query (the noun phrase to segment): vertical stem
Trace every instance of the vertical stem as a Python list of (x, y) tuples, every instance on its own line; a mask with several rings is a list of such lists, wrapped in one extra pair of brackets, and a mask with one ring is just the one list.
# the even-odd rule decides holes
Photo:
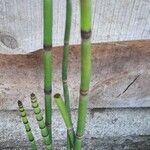
[(25, 110), (21, 101), (18, 101), (19, 110), (21, 115), (22, 121), (24, 124), (28, 138), (31, 144), (32, 150), (37, 150), (37, 147), (35, 142), (34, 137), (32, 133), (30, 125), (28, 120), (26, 114)]
[(67, 128), (68, 135), (71, 143), (71, 147), (73, 147), (74, 143), (74, 138), (75, 134), (74, 136), (74, 131), (70, 116), (69, 115), (67, 108), (60, 94), (55, 94), (54, 97), (55, 100), (59, 110), (64, 120), (65, 124)]
[(80, 150), (85, 129), (86, 119), (87, 110), (88, 100), (88, 94), (90, 81), (91, 71), (91, 39), (90, 41), (91, 35), (91, 0), (80, 0), (81, 22), (81, 36), (82, 40), (81, 47), (81, 74), (80, 93), (79, 103), (78, 118), (77, 129), (76, 134), (75, 145), (74, 149), (76, 150)]
[(48, 129), (51, 141), (52, 144), (52, 131), (51, 127), (52, 119), (52, 104), (51, 100), (52, 98), (51, 94), (52, 90), (52, 52), (51, 54), (52, 46), (52, 33), (53, 15), (53, 5), (52, 0), (44, 0), (43, 8), (44, 12), (44, 52), (43, 56), (44, 72), (44, 84), (45, 102), (45, 122)]
[[(68, 52), (69, 48), (70, 32), (71, 28), (72, 12), (72, 1), (70, 0), (66, 0), (66, 15), (65, 28), (64, 43), (63, 53), (62, 68), (62, 76), (63, 88), (65, 103), (68, 112), (71, 119), (70, 101), (69, 98), (69, 92), (68, 88), (67, 79), (68, 63)], [(70, 150), (71, 148), (70, 142), (69, 139), (69, 135), (67, 135), (67, 149)]]
[(44, 143), (46, 147), (46, 150), (52, 150), (52, 147), (50, 138), (49, 134), (48, 129), (45, 124), (41, 110), (37, 101), (37, 97), (36, 99), (35, 94), (32, 93), (31, 95), (31, 99), (32, 107), (34, 111), (35, 117), (36, 115), (36, 119), (38, 123), (38, 125), (41, 131), (41, 134), (43, 138)]

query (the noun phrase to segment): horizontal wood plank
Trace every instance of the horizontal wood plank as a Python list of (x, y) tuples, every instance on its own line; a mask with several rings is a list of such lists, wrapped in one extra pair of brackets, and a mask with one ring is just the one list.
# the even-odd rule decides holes
[[(103, 44), (94, 44), (93, 47), (92, 75), (90, 91), (90, 97), (89, 108), (93, 108), (132, 107), (150, 107), (150, 91), (149, 93), (150, 85), (150, 41), (136, 41), (132, 42), (126, 42)], [(30, 99), (30, 95), (33, 91), (37, 96), (43, 109), (44, 107), (43, 78), (42, 51), (38, 51), (31, 54), (23, 55), (16, 55), (12, 56), (0, 54), (0, 109), (7, 110), (12, 110), (17, 109), (17, 100), (22, 100), (26, 108), (31, 109)], [(72, 46), (70, 50), (69, 57), (69, 70), (68, 83), (69, 87), (71, 104), (72, 108), (77, 108), (78, 104), (79, 91), (80, 71), (80, 46)], [(53, 95), (58, 92), (62, 94), (61, 71), (62, 47), (54, 48), (53, 55), (54, 64), (53, 65)], [(56, 107), (53, 100), (53, 108), (57, 108)]]
[[(93, 0), (93, 29), (92, 42), (94, 43), (116, 41), (134, 40), (145, 39), (150, 39), (150, 0)], [(42, 24), (42, 0), (30, 1), (32, 0), (0, 0), (0, 53), (11, 54), (23, 54), (31, 52), (42, 48), (43, 44), (42, 39), (43, 39)], [(62, 46), (63, 44), (64, 29), (65, 19), (65, 0), (54, 0), (54, 12), (53, 35), (53, 46)], [(80, 36), (79, 11), (79, 0), (73, 0), (73, 16), (71, 36), (71, 44), (80, 44)]]

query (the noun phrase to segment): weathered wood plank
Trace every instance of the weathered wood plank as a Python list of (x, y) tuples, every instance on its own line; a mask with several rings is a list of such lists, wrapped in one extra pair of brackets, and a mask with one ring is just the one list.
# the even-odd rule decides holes
[[(93, 0), (93, 30), (92, 43), (102, 42), (119, 41), (129, 40), (146, 39), (150, 39), (150, 0)], [(34, 51), (42, 48), (42, 41), (43, 37), (42, 32), (42, 0), (30, 1), (32, 0), (0, 0), (0, 53), (22, 53), (26, 53)], [(65, 18), (65, 5), (64, 0), (54, 0), (54, 25), (53, 40), (54, 46), (61, 46), (63, 43), (64, 26)], [(80, 44), (79, 19), (79, 0), (73, 0), (73, 19), (71, 35), (71, 44)]]
[[(150, 41), (136, 41), (132, 42), (125, 42), (105, 44), (101, 44), (93, 45), (93, 57), (92, 76), (90, 94), (90, 101), (89, 108), (133, 107), (150, 107), (150, 91), (149, 93), (150, 85)], [(16, 55), (12, 56), (0, 54), (0, 109), (7, 110), (13, 110), (17, 108), (16, 100), (22, 100), (27, 108), (31, 108), (30, 101), (30, 93), (33, 92), (37, 95), (43, 108), (44, 108), (44, 102), (42, 64), (42, 50), (29, 55)], [(72, 108), (77, 108), (78, 104), (79, 87), (80, 71), (80, 46), (73, 46), (70, 51), (69, 58), (69, 74), (68, 78), (71, 100)], [(54, 78), (53, 83), (53, 94), (57, 92), (62, 93), (61, 72), (62, 48), (60, 47), (58, 48), (54, 48), (53, 54), (54, 58), (54, 70), (53, 74)], [(53, 103), (53, 107), (56, 108), (54, 104)]]

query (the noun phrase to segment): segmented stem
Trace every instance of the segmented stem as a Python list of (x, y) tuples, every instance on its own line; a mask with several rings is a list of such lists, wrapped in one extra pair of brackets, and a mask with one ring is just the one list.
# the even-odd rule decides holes
[(72, 123), (71, 120), (71, 119), (67, 110), (65, 103), (62, 98), (60, 94), (55, 94), (54, 97), (55, 100), (59, 110), (64, 120), (65, 124), (67, 128), (68, 134), (71, 142), (72, 148), (74, 145), (74, 136), (75, 136)]
[(38, 123), (38, 125), (41, 131), (41, 134), (43, 138), (43, 140), (47, 150), (52, 150), (52, 147), (50, 138), (48, 130), (45, 124), (41, 110), (37, 101), (37, 99), (35, 95), (35, 94), (32, 93), (31, 95), (31, 99), (32, 107), (34, 111), (34, 113), (36, 117), (36, 119)]
[(43, 7), (44, 13), (44, 47), (43, 61), (44, 67), (44, 84), (45, 102), (45, 123), (48, 129), (51, 141), (52, 144), (52, 131), (51, 127), (52, 117), (52, 98), (51, 94), (52, 90), (52, 52), (51, 54), (52, 46), (52, 35), (53, 17), (53, 5), (52, 0), (43, 0), (44, 5), (43, 3), (44, 9)]
[[(68, 52), (69, 48), (70, 32), (71, 28), (72, 12), (72, 1), (70, 0), (66, 0), (66, 15), (65, 28), (64, 43), (63, 53), (62, 68), (62, 76), (63, 88), (64, 96), (65, 104), (69, 114), (70, 118), (71, 118), (70, 102), (69, 97), (69, 92), (68, 88), (67, 79), (68, 63)], [(70, 140), (69, 139), (69, 134), (67, 137), (67, 149), (70, 150), (71, 148)]]
[(90, 41), (91, 35), (91, 0), (80, 0), (81, 22), (81, 36), (82, 40), (81, 47), (81, 75), (80, 94), (79, 102), (78, 117), (77, 130), (76, 132), (75, 145), (74, 149), (76, 150), (80, 150), (85, 129), (86, 119), (87, 110), (88, 100), (88, 93), (90, 81), (91, 69), (91, 39)]
[(37, 147), (35, 142), (34, 137), (32, 133), (30, 125), (28, 120), (26, 114), (25, 110), (21, 101), (18, 101), (18, 105), (19, 109), (23, 124), (24, 124), (26, 131), (27, 136), (31, 144), (32, 150), (37, 150)]

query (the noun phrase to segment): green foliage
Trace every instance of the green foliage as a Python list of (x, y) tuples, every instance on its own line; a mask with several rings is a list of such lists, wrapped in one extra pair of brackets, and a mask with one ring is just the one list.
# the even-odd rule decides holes
[(81, 36), (82, 40), (81, 47), (81, 77), (80, 92), (79, 105), (78, 112), (78, 116), (77, 129), (75, 141), (74, 148), (75, 150), (79, 150), (81, 149), (82, 141), (84, 133), (86, 121), (87, 108), (88, 100), (88, 92), (90, 83), (91, 69), (91, 39), (90, 41), (91, 35), (91, 0), (80, 0), (80, 4), (81, 20)]
[[(65, 103), (70, 119), (72, 124), (71, 115), (70, 104), (69, 93), (67, 81), (68, 65), (68, 61), (69, 47), (70, 33), (71, 29), (72, 13), (72, 0), (66, 0), (66, 16), (65, 27), (64, 44), (63, 52), (62, 67), (62, 76), (63, 90)], [(69, 140), (69, 136), (67, 131), (67, 150), (70, 150), (71, 148), (71, 141)]]
[(31, 99), (32, 107), (34, 111), (34, 115), (35, 114), (38, 125), (41, 131), (41, 134), (43, 138), (43, 140), (47, 150), (51, 150), (52, 148), (51, 142), (48, 130), (45, 124), (41, 110), (37, 101), (37, 99), (35, 95), (35, 94), (32, 93), (31, 95)]
[[(64, 97), (64, 102), (60, 94), (55, 94), (54, 97), (56, 103), (64, 121), (67, 129), (67, 150), (81, 150), (82, 140), (84, 135), (86, 120), (87, 109), (89, 97), (88, 99), (88, 93), (90, 84), (91, 70), (91, 0), (80, 0), (80, 6), (81, 18), (80, 22), (81, 26), (81, 36), (82, 40), (81, 45), (81, 73), (80, 94), (79, 101), (78, 116), (77, 129), (75, 134), (71, 117), (70, 102), (69, 97), (69, 93), (67, 81), (68, 63), (68, 59), (69, 43), (71, 26), (72, 16), (72, 0), (66, 0), (66, 21), (65, 25), (64, 46), (63, 50), (62, 73), (62, 78)], [(52, 131), (51, 127), (52, 119), (52, 95), (51, 97), (52, 89), (52, 52), (51, 54), (52, 46), (52, 37), (53, 11), (52, 0), (44, 0), (43, 9), (44, 7), (44, 41), (43, 39), (44, 45), (43, 59), (44, 71), (44, 82), (45, 104), (45, 122), (38, 103), (35, 94), (31, 93), (31, 101), (34, 112), (39, 128), (40, 128), (42, 137), (47, 150), (52, 150)], [(26, 114), (22, 104), (19, 100), (18, 102), (19, 110), (21, 114), (22, 121), (24, 124), (28, 137), (28, 138), (31, 143), (33, 150), (37, 149)]]
[(18, 101), (18, 105), (19, 109), (23, 124), (24, 124), (27, 136), (31, 144), (31, 146), (32, 150), (37, 150), (37, 147), (35, 142), (34, 137), (32, 133), (30, 125), (28, 120), (26, 114), (25, 110), (21, 101)]
[(69, 138), (71, 142), (72, 148), (74, 144), (74, 138), (75, 134), (74, 136), (74, 131), (71, 119), (66, 106), (65, 103), (62, 98), (60, 94), (55, 94), (54, 97), (56, 103), (63, 118), (67, 128)]
[(51, 127), (52, 121), (52, 98), (51, 94), (52, 90), (52, 51), (52, 36), (53, 18), (53, 1), (51, 0), (43, 0), (43, 9), (44, 15), (43, 13), (44, 19), (44, 41), (43, 39), (44, 47), (43, 58), (44, 76), (44, 84), (45, 102), (45, 120), (46, 126), (47, 126), (51, 141), (52, 143), (52, 131)]

